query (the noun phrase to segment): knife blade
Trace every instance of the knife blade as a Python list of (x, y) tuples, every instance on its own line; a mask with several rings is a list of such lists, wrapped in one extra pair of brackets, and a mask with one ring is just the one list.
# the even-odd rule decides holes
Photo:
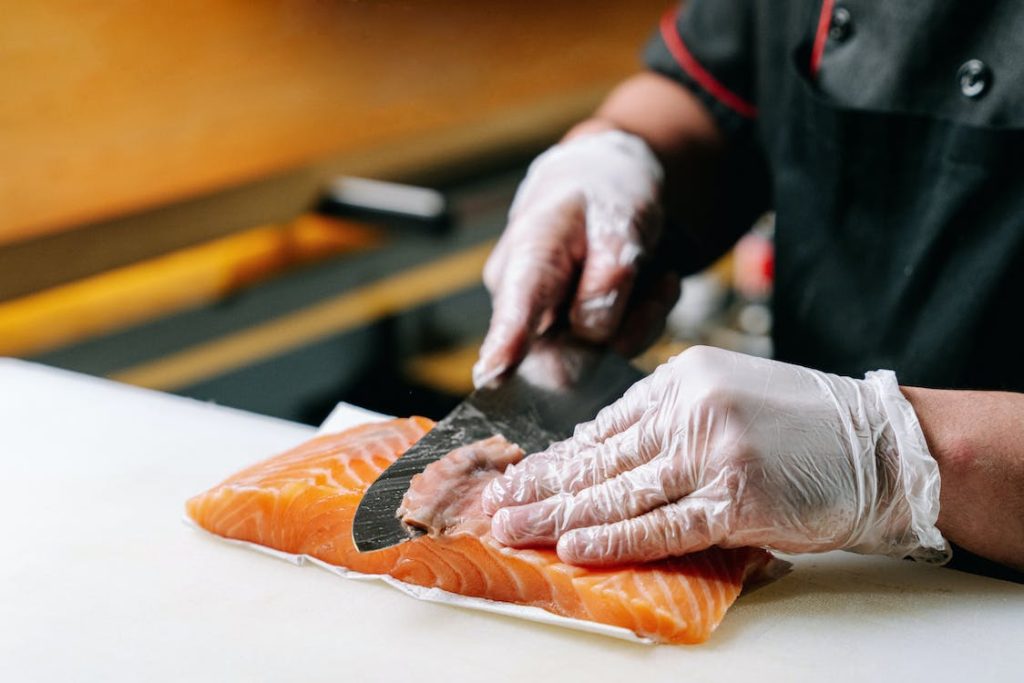
[(484, 387), (473, 392), (419, 441), (387, 468), (368, 489), (358, 507), (353, 520), (353, 538), (358, 551), (366, 552), (382, 549), (408, 540), (422, 533), (402, 523), (396, 514), (413, 477), (456, 448), (499, 434), (529, 454), (544, 450), (554, 442), (570, 437), (577, 424), (593, 419), (602, 408), (616, 400), (643, 375), (625, 359), (613, 353), (563, 341), (548, 340), (537, 344), (518, 369), (496, 388)]

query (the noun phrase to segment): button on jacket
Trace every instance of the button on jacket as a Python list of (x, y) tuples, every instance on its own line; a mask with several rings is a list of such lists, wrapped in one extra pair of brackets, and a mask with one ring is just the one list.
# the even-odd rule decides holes
[(738, 160), (729, 179), (736, 206), (722, 207), (720, 229), (738, 236), (761, 210), (776, 210), (775, 348), (778, 359), (854, 376), (878, 367), (894, 369), (903, 384), (951, 388), (1024, 390), (1024, 352), (1017, 334), (1024, 284), (1024, 2), (965, 3), (954, 0), (906, 2), (854, 0), (694, 0), (666, 14), (644, 54), (649, 67), (691, 89), (716, 118)]

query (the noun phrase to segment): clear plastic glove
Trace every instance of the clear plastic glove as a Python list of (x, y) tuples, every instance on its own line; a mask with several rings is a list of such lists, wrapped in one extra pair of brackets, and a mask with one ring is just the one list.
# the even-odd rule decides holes
[[(637, 274), (638, 263), (659, 237), (661, 224), (658, 201), (663, 172), (658, 160), (641, 138), (619, 131), (606, 131), (582, 135), (552, 147), (533, 162), (510, 208), (509, 224), (484, 268), (484, 281), (492, 296), (494, 310), (489, 329), (473, 372), (475, 386), (482, 386), (514, 368), (525, 355), (532, 340), (550, 326), (569, 297), (575, 296), (568, 309), (572, 331), (584, 341), (609, 342), (618, 329)], [(664, 318), (678, 293), (678, 276), (673, 294), (671, 286), (661, 285), (662, 299), (671, 297), (662, 314)]]
[(939, 509), (939, 474), (913, 410), (890, 371), (874, 371), (859, 380), (709, 347), (695, 347), (670, 360), (600, 413), (595, 421), (578, 426), (573, 437), (508, 469), (484, 493), (484, 510), (494, 514), (491, 531), (498, 541), (516, 547), (556, 545), (560, 559), (573, 564), (604, 564), (651, 560), (698, 551), (713, 545), (724, 547), (757, 546), (797, 553), (837, 549), (937, 561), (948, 559), (948, 546), (935, 526)]

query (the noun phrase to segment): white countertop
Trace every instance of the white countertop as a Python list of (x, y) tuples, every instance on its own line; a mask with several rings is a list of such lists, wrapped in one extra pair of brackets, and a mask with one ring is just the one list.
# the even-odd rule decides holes
[(314, 567), (298, 567), (208, 538), (182, 524), (183, 502), (242, 466), (296, 444), (314, 433), (309, 427), (12, 360), (0, 359), (0, 511), (4, 520), (0, 562), (0, 680), (161, 680), (448, 681), (655, 681), (764, 679), (844, 681), (874, 677), (909, 680), (1018, 680), (1024, 670), (1024, 586), (909, 563), (837, 553), (796, 558), (793, 574), (741, 598), (707, 644), (687, 647), (638, 645), (489, 614), (415, 601), (384, 585), (347, 581)]

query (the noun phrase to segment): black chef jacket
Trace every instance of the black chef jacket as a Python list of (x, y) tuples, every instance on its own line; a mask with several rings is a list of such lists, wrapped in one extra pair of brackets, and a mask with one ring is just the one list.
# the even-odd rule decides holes
[(874, 368), (893, 368), (902, 384), (934, 387), (1024, 390), (1024, 354), (1017, 336), (1024, 283), (1024, 2), (817, 0), (694, 0), (666, 13), (644, 56), (650, 68), (683, 84), (702, 100), (741, 155), (723, 211), (723, 230), (738, 235), (759, 211), (776, 210), (776, 270), (774, 342), (778, 359), (856, 377)]
[[(1024, 390), (1024, 354), (1017, 336), (1024, 283), (1024, 2), (817, 0), (693, 0), (665, 15), (645, 54), (649, 67), (681, 83), (702, 100), (730, 140), (730, 174), (719, 212), (724, 235), (740, 235), (760, 211), (776, 210), (775, 348), (778, 359), (855, 377), (872, 368), (893, 368), (902, 384), (934, 387)], [(955, 566), (1021, 582), (1023, 575), (959, 551), (954, 556)]]

